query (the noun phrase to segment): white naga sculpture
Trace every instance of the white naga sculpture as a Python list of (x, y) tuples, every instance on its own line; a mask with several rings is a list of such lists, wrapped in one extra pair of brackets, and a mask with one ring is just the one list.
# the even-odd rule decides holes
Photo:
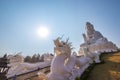
[[(60, 38), (56, 38), (58, 39), (54, 40), (55, 48), (54, 46), (54, 51), (55, 55), (52, 61), (51, 66), (51, 70), (50, 70), (51, 72), (43, 79), (46, 79), (47, 77), (47, 80), (73, 80), (77, 77), (80, 77), (81, 75), (90, 64), (91, 63), (93, 63), (93, 61), (97, 62), (101, 62), (99, 60), (99, 54), (95, 53), (89, 53), (86, 49), (83, 51), (86, 51), (84, 55), (80, 56), (76, 56), (76, 55), (75, 51), (72, 55), (71, 53), (72, 47), (71, 49), (71, 44), (72, 43), (68, 42), (68, 38), (66, 41), (60, 41)], [(41, 74), (40, 76), (42, 76)]]

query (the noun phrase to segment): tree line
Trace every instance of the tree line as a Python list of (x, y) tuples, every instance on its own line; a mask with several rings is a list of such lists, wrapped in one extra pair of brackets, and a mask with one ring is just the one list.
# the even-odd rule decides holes
[(37, 54), (35, 54), (31, 56), (27, 56), (24, 58), (24, 62), (34, 63), (39, 62), (44, 62), (44, 55), (40, 55), (39, 53)]

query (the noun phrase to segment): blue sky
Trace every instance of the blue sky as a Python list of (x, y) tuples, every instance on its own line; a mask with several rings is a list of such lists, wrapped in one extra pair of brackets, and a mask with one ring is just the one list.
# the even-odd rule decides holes
[[(5, 53), (11, 54), (10, 53), (16, 54), (14, 53), (19, 52), (23, 52), (23, 55), (33, 55), (34, 53), (38, 53), (42, 54), (48, 52), (49, 52), (53, 53), (54, 43), (53, 45), (53, 40), (59, 36), (65, 35), (63, 39), (66, 39), (68, 36), (73, 44), (73, 47), (75, 47), (74, 51), (78, 51), (79, 49), (80, 44), (83, 42), (82, 33), (85, 32), (85, 23), (88, 21), (92, 23), (97, 31), (100, 31), (104, 36), (108, 38), (108, 40), (112, 41), (117, 44), (118, 47), (120, 47), (120, 40), (119, 36), (120, 32), (120, 0), (69, 0), (0, 0), (0, 55), (2, 55)], [(46, 25), (50, 30), (51, 34), (45, 39), (40, 38), (35, 34), (37, 29), (38, 25)]]

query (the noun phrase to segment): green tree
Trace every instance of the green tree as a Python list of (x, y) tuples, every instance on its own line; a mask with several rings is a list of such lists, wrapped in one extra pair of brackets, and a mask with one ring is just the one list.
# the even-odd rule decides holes
[(24, 62), (31, 62), (31, 57), (29, 56), (27, 56), (24, 58)]

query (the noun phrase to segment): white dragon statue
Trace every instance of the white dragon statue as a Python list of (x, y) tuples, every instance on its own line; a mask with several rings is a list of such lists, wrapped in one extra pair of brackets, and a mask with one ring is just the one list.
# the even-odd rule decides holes
[(55, 48), (54, 46), (54, 51), (55, 55), (52, 61), (51, 66), (50, 72), (47, 76), (43, 76), (46, 77), (42, 80), (75, 80), (76, 77), (80, 77), (81, 75), (84, 71), (90, 64), (91, 63), (93, 63), (93, 61), (97, 62), (97, 61), (99, 62), (98, 58), (97, 53), (91, 53), (91, 54), (87, 52), (85, 52), (83, 56), (76, 56), (76, 55), (75, 51), (72, 55), (71, 53), (72, 53), (71, 43), (67, 41), (70, 39), (68, 39), (65, 41), (61, 41), (60, 38), (56, 38), (58, 39), (54, 40)]

